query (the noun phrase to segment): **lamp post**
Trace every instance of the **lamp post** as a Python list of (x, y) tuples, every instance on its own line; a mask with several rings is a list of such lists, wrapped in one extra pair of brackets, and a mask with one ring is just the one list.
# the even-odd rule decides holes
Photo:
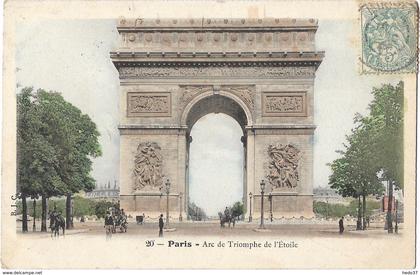
[(169, 200), (170, 186), (170, 182), (168, 178), (165, 184), (167, 199), (166, 215), (166, 219), (165, 228), (168, 229), (169, 227)]
[(179, 194), (180, 203), (180, 207), (179, 220), (181, 223), (182, 219), (182, 198), (183, 194), (181, 191)]
[(249, 211), (249, 222), (252, 222), (252, 198), (253, 196), (251, 191), (249, 194), (250, 207), (249, 205), (250, 208)]
[(70, 227), (73, 228), (74, 226), (73, 220), (74, 214), (74, 198), (72, 195), (71, 200), (71, 206), (70, 221)]
[(273, 207), (272, 200), (272, 194), (270, 191), (269, 195), (268, 199), (269, 197), (270, 207), (270, 221), (273, 222), (273, 212), (272, 205)]
[(260, 227), (258, 228), (262, 229), (265, 229), (264, 224), (264, 197), (265, 183), (263, 179), (260, 184), (261, 192), (261, 216)]
[(395, 200), (395, 233), (398, 233), (398, 200)]

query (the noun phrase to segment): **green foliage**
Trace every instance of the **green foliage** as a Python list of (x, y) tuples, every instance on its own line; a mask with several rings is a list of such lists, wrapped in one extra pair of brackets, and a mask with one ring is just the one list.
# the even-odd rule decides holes
[(38, 102), (32, 88), (24, 88), (17, 96), (17, 148), (18, 170), (18, 191), (25, 195), (34, 198), (41, 194), (45, 194), (56, 195), (65, 190), (66, 186), (57, 172), (57, 167), (59, 162), (55, 147), (50, 141), (51, 137), (46, 132), (47, 125), (41, 113), (42, 107)]
[(328, 204), (324, 202), (317, 202), (315, 201), (313, 205), (314, 213), (315, 213), (324, 217), (335, 217), (335, 218), (344, 216), (348, 214), (349, 214), (348, 207), (344, 205), (340, 204)]
[[(346, 139), (345, 150), (338, 152), (341, 156), (330, 164), (332, 173), (329, 179), (329, 185), (344, 197), (354, 197), (381, 194), (384, 189), (380, 180), (383, 179), (390, 180), (402, 188), (403, 181), (403, 84), (401, 81), (397, 86), (387, 85), (373, 89), (374, 98), (369, 107), (370, 113), (366, 117), (357, 113), (354, 119), (355, 125), (350, 134)], [(382, 179), (378, 178), (378, 174), (382, 174)]]
[(48, 197), (64, 195), (82, 190), (89, 191), (94, 188), (94, 180), (89, 174), (92, 169), (92, 158), (100, 156), (101, 152), (98, 140), (99, 134), (94, 123), (76, 107), (66, 101), (59, 93), (40, 89), (34, 92), (32, 88), (23, 88), (17, 96), (17, 107), (18, 113), (17, 130), (18, 142), (17, 146), (18, 168), (18, 191), (27, 196), (34, 197), (41, 195)]
[(108, 211), (110, 207), (117, 207), (117, 204), (112, 202), (101, 200), (96, 203), (94, 208), (95, 210), (95, 215), (99, 218), (103, 218), (106, 216), (106, 212)]
[[(366, 211), (365, 215), (368, 216), (372, 215), (373, 211), (376, 210), (381, 209), (381, 202), (378, 201), (366, 200)], [(358, 200), (354, 200), (352, 201), (351, 201), (348, 207), (349, 211), (349, 214), (352, 216), (357, 217), (358, 205)]]
[[(353, 217), (358, 217), (358, 200), (356, 199), (351, 201), (349, 205), (337, 204), (333, 204), (324, 202), (314, 201), (313, 205), (314, 213), (315, 213), (323, 217), (339, 218), (343, 216), (349, 215)], [(368, 216), (372, 215), (373, 211), (381, 208), (381, 203), (377, 201), (367, 200), (366, 203), (366, 215)]]
[(191, 220), (201, 221), (206, 219), (207, 217), (207, 216), (204, 210), (196, 205), (194, 202), (190, 202), (188, 206), (188, 216), (189, 216)]
[[(97, 204), (103, 204), (103, 202), (81, 197), (82, 196), (75, 196), (73, 203), (74, 211), (74, 216), (76, 217), (87, 216), (91, 216), (96, 215), (95, 209)], [(55, 205), (57, 211), (61, 211), (63, 216), (66, 216), (65, 208), (66, 202), (64, 198), (55, 198), (49, 200), (48, 205), (48, 212), (53, 211)], [(37, 199), (36, 206), (36, 218), (41, 218), (41, 201)], [(33, 200), (28, 200), (28, 214), (33, 217)], [(17, 215), (22, 214), (22, 205), (19, 200), (17, 203)]]
[(231, 207), (232, 209), (232, 213), (234, 217), (238, 217), (244, 214), (245, 212), (244, 204), (241, 202), (235, 202), (233, 206)]
[(74, 207), (74, 211), (73, 215), (76, 217), (88, 216), (96, 214), (95, 209), (97, 203), (94, 200), (85, 198), (76, 195), (73, 201)]
[(66, 210), (65, 212), (66, 206), (66, 202), (64, 198), (57, 198), (55, 199), (50, 199), (48, 202), (48, 212), (52, 212), (54, 210), (54, 206), (57, 212), (61, 212), (64, 218), (65, 216), (66, 218)]
[(404, 89), (403, 82), (399, 82), (395, 87), (391, 85), (384, 85), (380, 88), (373, 88), (374, 101), (369, 105), (371, 118), (376, 121), (376, 126), (379, 133), (377, 137), (378, 141), (377, 144), (376, 151), (380, 157), (378, 157), (378, 163), (381, 167), (383, 173), (382, 177), (386, 180), (390, 181), (395, 185), (403, 188), (404, 147), (403, 142), (404, 140), (403, 135), (404, 95), (403, 97)]

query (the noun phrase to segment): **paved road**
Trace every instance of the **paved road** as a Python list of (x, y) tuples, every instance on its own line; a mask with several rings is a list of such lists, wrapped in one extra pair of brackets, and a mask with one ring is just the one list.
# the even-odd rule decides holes
[[(338, 234), (338, 226), (331, 224), (266, 224), (265, 226), (268, 230), (264, 232), (258, 232), (254, 230), (260, 226), (256, 223), (244, 223), (240, 222), (236, 224), (235, 228), (228, 228), (230, 227), (221, 228), (219, 224), (215, 222), (187, 222), (181, 223), (177, 222), (170, 225), (176, 230), (164, 233), (168, 236), (266, 236), (309, 237), (355, 238), (376, 237), (380, 237), (386, 235), (382, 224), (372, 224), (368, 230), (364, 231), (356, 231), (354, 225), (346, 225), (345, 231), (344, 235)], [(125, 238), (134, 236), (151, 237), (157, 236), (158, 232), (158, 227), (157, 223), (147, 223), (143, 225), (138, 225), (134, 222), (129, 222), (127, 234), (118, 232), (113, 235), (118, 238), (120, 237)], [(76, 222), (74, 230), (66, 230), (66, 235), (80, 234), (93, 236), (94, 235), (100, 236), (105, 234), (105, 230), (102, 223), (98, 222), (88, 222), (82, 223)], [(28, 232), (32, 234), (38, 234), (47, 236), (47, 234), (38, 232)], [(400, 227), (400, 233), (402, 233), (402, 227)], [(18, 227), (18, 232), (21, 230)]]
[[(102, 223), (97, 222), (75, 223), (75, 229), (66, 231), (65, 237), (52, 239), (49, 234), (38, 232), (18, 233), (11, 249), (10, 257), (5, 260), (12, 266), (34, 268), (45, 267), (110, 268), (171, 268), (175, 267), (206, 268), (224, 267), (251, 268), (259, 267), (270, 268), (318, 268), (322, 266), (329, 266), (337, 268), (407, 268), (413, 265), (412, 251), (414, 251), (414, 240), (412, 234), (401, 230), (399, 234), (388, 235), (380, 224), (365, 231), (355, 231), (353, 226), (347, 225), (344, 235), (338, 234), (335, 224), (307, 224), (267, 225), (269, 232), (254, 232), (258, 224), (239, 223), (234, 229), (222, 228), (216, 223), (172, 223), (176, 231), (164, 233), (163, 238), (158, 238), (157, 222), (143, 225), (129, 224), (128, 233), (116, 233), (107, 241)], [(240, 247), (204, 247), (205, 242), (214, 244), (234, 242), (243, 243), (257, 242), (261, 243), (272, 242), (297, 243), (297, 248), (284, 249), (274, 248), (260, 248), (252, 249)], [(191, 243), (191, 248), (170, 246), (170, 242)], [(149, 241), (156, 243), (153, 247), (146, 246)], [(404, 251), (404, 253), (393, 253), (396, 251)]]

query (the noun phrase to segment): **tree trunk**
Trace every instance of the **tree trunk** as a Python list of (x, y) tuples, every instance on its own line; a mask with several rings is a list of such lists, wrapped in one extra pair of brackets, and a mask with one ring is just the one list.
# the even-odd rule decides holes
[(388, 183), (388, 201), (387, 218), (387, 225), (388, 233), (393, 233), (392, 213), (393, 192), (393, 185), (392, 181), (389, 180)]
[(27, 210), (26, 196), (23, 193), (22, 195), (22, 230), (23, 232), (27, 232), (28, 230)]
[(41, 200), (42, 205), (41, 216), (41, 232), (47, 232), (47, 200), (45, 195), (42, 196), (42, 202)]
[(366, 196), (364, 193), (363, 198), (363, 203), (362, 201), (363, 205), (362, 207), (363, 211), (362, 215), (363, 220), (362, 222), (363, 226), (363, 230), (366, 230)]
[(71, 214), (72, 216), (71, 210), (72, 212), (71, 206), (72, 194), (67, 194), (66, 199), (66, 229), (71, 229), (73, 228), (72, 219)]
[(361, 221), (361, 197), (359, 194), (358, 199), (358, 216), (356, 230), (362, 230)]
[(36, 224), (35, 220), (36, 216), (36, 199), (34, 199), (33, 202), (33, 231), (36, 231)]

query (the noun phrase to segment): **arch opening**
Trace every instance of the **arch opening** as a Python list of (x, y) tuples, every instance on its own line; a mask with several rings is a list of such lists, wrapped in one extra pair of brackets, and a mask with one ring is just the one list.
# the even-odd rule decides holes
[(249, 115), (240, 103), (230, 97), (212, 94), (197, 101), (190, 107), (184, 121), (187, 127), (186, 178), (185, 188), (187, 195), (186, 207), (189, 219), (196, 220), (203, 215), (195, 212), (203, 210), (210, 219), (218, 218), (217, 213), (239, 201), (246, 207), (247, 189), (246, 181), (247, 175), (246, 166), (247, 160), (246, 131), (244, 127), (248, 125)]
[(222, 212), (226, 206), (231, 206), (236, 202), (242, 202), (243, 196), (243, 176), (244, 150), (241, 140), (242, 133), (241, 128), (237, 122), (231, 117), (222, 113), (216, 114), (212, 113), (201, 117), (194, 125), (191, 131), (193, 141), (190, 146), (189, 195), (190, 205), (194, 205), (200, 207), (209, 218), (217, 218), (218, 211)]

